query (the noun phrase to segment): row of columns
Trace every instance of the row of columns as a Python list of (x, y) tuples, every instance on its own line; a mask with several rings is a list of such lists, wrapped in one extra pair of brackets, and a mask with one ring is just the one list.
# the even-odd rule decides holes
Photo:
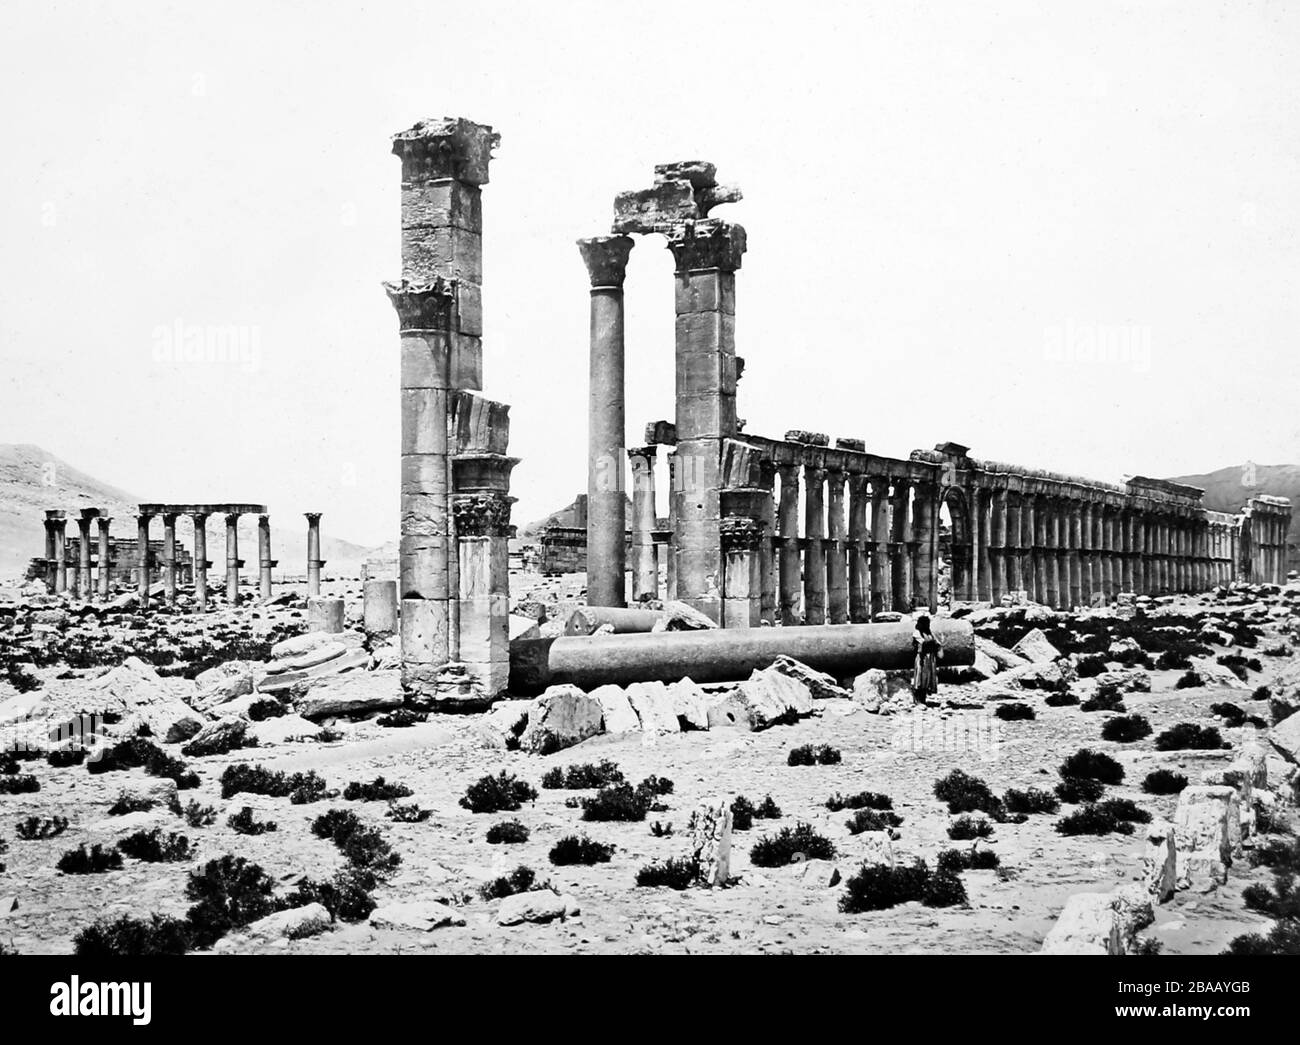
[[(80, 599), (89, 600), (96, 591), (101, 600), (109, 599), (111, 571), (110, 530), (112, 518), (88, 508), (77, 521), (80, 531), (74, 583), (69, 588), (66, 555), (66, 513), (57, 510), (47, 511), (45, 523), (46, 539), (47, 586), (52, 593), (71, 592)], [(165, 604), (174, 605), (177, 597), (178, 569), (176, 522), (181, 514), (190, 514), (194, 529), (194, 597), (199, 611), (208, 609), (207, 570), (214, 564), (207, 559), (207, 512), (163, 512), (163, 546), (160, 566)], [(146, 607), (151, 586), (150, 527), (155, 513), (137, 513), (136, 582), (140, 605)], [(237, 528), (241, 513), (226, 514), (226, 602), (237, 603), (239, 574), (246, 562), (239, 558)], [(259, 568), (259, 597), (265, 600), (272, 595), (272, 572), (279, 562), (272, 558), (269, 515), (258, 516)], [(319, 525), (321, 513), (308, 513), (308, 594), (319, 595), (321, 567)], [(91, 523), (98, 523), (98, 561), (91, 557)], [(93, 568), (98, 567), (98, 585), (94, 585)]]
[(954, 598), (998, 603), (1007, 592), (1026, 591), (1032, 600), (1058, 608), (1111, 602), (1121, 591), (1152, 595), (1200, 591), (1236, 580), (1235, 527), (1192, 516), (1154, 513), (1146, 510), (1044, 495), (1024, 495), (1014, 491), (975, 488), (969, 506), (969, 553), (954, 546), (954, 558), (963, 569), (960, 577), (954, 569)]
[(1287, 571), (1287, 537), (1290, 525), (1290, 511), (1288, 507), (1267, 500), (1255, 499), (1249, 503), (1249, 545), (1243, 564), (1250, 579), (1263, 582), (1281, 583), (1285, 580)]

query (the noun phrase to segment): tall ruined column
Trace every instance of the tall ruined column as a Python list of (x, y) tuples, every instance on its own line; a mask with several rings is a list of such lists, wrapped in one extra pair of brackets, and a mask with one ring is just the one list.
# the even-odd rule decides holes
[(167, 512), (162, 515), (164, 526), (162, 565), (165, 603), (169, 606), (175, 606), (177, 591), (176, 555), (176, 513)]
[(316, 596), (320, 594), (322, 568), (325, 562), (321, 557), (320, 534), (319, 525), (322, 513), (312, 512), (304, 513), (308, 523), (307, 536), (306, 568), (307, 572), (307, 590), (309, 596)]
[(138, 606), (141, 611), (147, 608), (150, 584), (149, 540), (149, 528), (152, 515), (139, 512), (137, 516), (137, 581)]
[(44, 522), (45, 534), (44, 578), (48, 593), (54, 593), (56, 589), (56, 520), (64, 514), (56, 510), (47, 510)]
[(760, 621), (770, 625), (777, 623), (776, 546), (776, 507), (774, 498), (776, 470), (775, 465), (769, 460), (762, 460), (759, 464), (761, 488), (764, 492), (761, 517), (762, 530), (759, 547), (760, 591)]
[(821, 625), (826, 623), (826, 602), (827, 586), (825, 541), (826, 533), (826, 515), (824, 489), (826, 469), (813, 465), (804, 465), (805, 488), (804, 565), (803, 570), (804, 592), (804, 623), (808, 625)]
[(973, 565), (976, 584), (975, 601), (992, 601), (992, 583), (990, 557), (989, 553), (991, 513), (990, 494), (988, 490), (976, 488), (973, 493), (975, 531)]
[(1104, 515), (1105, 575), (1105, 590), (1108, 603), (1115, 601), (1121, 588), (1122, 576), (1121, 556), (1122, 548), (1122, 538), (1119, 509), (1113, 506), (1108, 506)]
[(716, 620), (720, 619), (719, 579), (722, 569), (720, 537), (721, 440), (736, 435), (735, 273), (739, 270), (746, 244), (744, 227), (711, 218), (676, 226), (666, 237), (675, 260), (676, 427), (679, 468), (686, 467), (681, 490), (675, 492), (673, 518), (678, 598)]
[(1026, 493), (1021, 497), (1021, 540), (1022, 584), (1030, 601), (1039, 601), (1037, 588), (1038, 568), (1035, 560), (1037, 539), (1036, 518), (1036, 497)]
[(827, 624), (846, 624), (849, 619), (849, 591), (846, 552), (846, 527), (844, 498), (846, 475), (842, 470), (828, 470), (827, 475), (826, 593), (827, 611)]
[(107, 600), (110, 592), (112, 562), (110, 536), (111, 517), (100, 514), (97, 518), (98, 526), (98, 593), (101, 600)]
[(384, 286), (398, 316), (401, 345), (402, 471), (399, 579), (403, 688), (417, 697), (436, 694), (438, 672), (448, 661), (453, 647), (451, 602), (459, 595), (459, 556), (451, 508), (452, 462), (448, 447), (450, 395), (454, 390), (482, 388), (482, 227), (481, 186), (487, 183), (490, 156), (500, 137), (489, 128), (458, 117), (424, 120), (393, 137), (391, 150), (401, 161), (402, 279)]
[(1006, 582), (1008, 592), (1013, 593), (1022, 591), (1024, 587), (1022, 568), (1022, 494), (1014, 489), (1008, 493), (1006, 523), (1006, 547), (1004, 552), (1006, 560)]
[(914, 487), (911, 549), (912, 553), (912, 609), (928, 608), (931, 612), (938, 611), (937, 580), (934, 567), (936, 552), (936, 489), (932, 484), (921, 482)]
[[(657, 524), (655, 499), (654, 470), (658, 447), (650, 445), (627, 450), (632, 476), (632, 517), (633, 599), (639, 602), (644, 598), (655, 599), (659, 598), (657, 553), (654, 543), (654, 530)], [(588, 562), (590, 567), (590, 514), (588, 515)]]
[(889, 509), (888, 505), (889, 481), (887, 477), (873, 476), (869, 478), (872, 504), (872, 546), (870, 572), (871, 583), (870, 602), (872, 616), (885, 610), (888, 606), (889, 578), (888, 544), (889, 538)]
[(52, 588), (55, 593), (64, 593), (67, 589), (67, 581), (66, 516), (63, 511), (57, 511), (53, 520), (52, 525), (54, 537), (52, 576)]
[(92, 584), (91, 525), (98, 512), (97, 508), (80, 509), (80, 516), (77, 521), (79, 532), (78, 556), (77, 593), (80, 599), (90, 601), (92, 594)]
[(1133, 513), (1134, 519), (1134, 535), (1133, 544), (1134, 548), (1133, 589), (1137, 594), (1147, 594), (1147, 563), (1148, 559), (1146, 549), (1147, 534), (1145, 516), (1141, 509), (1135, 509)]
[(1080, 604), (1085, 607), (1091, 605), (1095, 590), (1094, 577), (1095, 547), (1093, 541), (1093, 519), (1095, 508), (1094, 502), (1085, 501), (1080, 504), (1079, 548), (1080, 562)]
[(259, 596), (264, 602), (272, 597), (272, 571), (277, 562), (272, 557), (271, 536), (269, 515), (260, 514), (258, 518), (259, 562)]
[(1007, 503), (1007, 490), (1000, 488), (991, 492), (989, 545), (990, 563), (990, 597), (994, 606), (1000, 605), (1002, 596), (1006, 589)]
[(1063, 538), (1062, 515), (1059, 502), (1054, 498), (1047, 498), (1047, 604), (1055, 609), (1061, 608), (1064, 600), (1062, 593), (1062, 578)]
[(589, 354), (587, 580), (589, 605), (619, 607), (626, 605), (626, 521), (623, 459), (625, 434), (624, 333), (624, 285), (626, 268), (633, 241), (629, 236), (617, 235), (578, 240), (578, 246), (590, 277), (590, 350)]
[(238, 533), (237, 529), (240, 513), (230, 513), (225, 515), (226, 531), (226, 602), (234, 607), (238, 602), (239, 572), (244, 563), (239, 557), (238, 548)]
[(896, 612), (907, 613), (911, 612), (911, 564), (908, 557), (908, 543), (911, 531), (910, 514), (911, 482), (900, 478), (894, 482), (894, 489), (890, 504), (890, 556), (891, 608)]
[(848, 480), (849, 490), (849, 613), (851, 622), (858, 623), (869, 621), (871, 612), (869, 558), (868, 546), (870, 539), (868, 520), (869, 494), (866, 477), (862, 475), (851, 475)]
[(725, 628), (757, 628), (761, 622), (759, 597), (761, 580), (758, 550), (763, 534), (762, 524), (754, 519), (741, 516), (728, 516), (723, 518), (720, 529), (724, 559), (723, 608), (722, 623)]
[(207, 558), (206, 524), (209, 517), (207, 513), (194, 513), (192, 517), (194, 532), (194, 551), (195, 601), (197, 610), (202, 613), (208, 609), (207, 570), (213, 565)]
[(802, 582), (801, 577), (801, 561), (798, 530), (798, 516), (800, 500), (800, 486), (799, 465), (791, 463), (782, 463), (777, 466), (780, 479), (780, 493), (778, 515), (780, 547), (779, 600), (781, 619), (784, 626), (794, 626), (801, 622), (800, 606)]
[(1068, 606), (1079, 606), (1083, 604), (1083, 589), (1081, 571), (1082, 564), (1080, 551), (1082, 544), (1082, 504), (1076, 500), (1070, 500), (1066, 506), (1068, 533), (1067, 543), (1068, 595)]
[(1134, 592), (1134, 518), (1131, 510), (1126, 508), (1121, 511), (1120, 523), (1122, 546), (1121, 550), (1122, 556), (1120, 590), (1126, 592)]
[(1033, 525), (1033, 547), (1034, 601), (1044, 605), (1048, 605), (1047, 590), (1047, 518), (1048, 510), (1046, 498), (1042, 495), (1035, 495), (1033, 510), (1029, 519)]

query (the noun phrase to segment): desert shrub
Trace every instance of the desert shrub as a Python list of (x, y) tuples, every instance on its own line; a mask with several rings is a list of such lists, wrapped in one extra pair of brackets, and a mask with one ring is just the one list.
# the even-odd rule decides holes
[(1113, 816), (1118, 820), (1134, 823), (1149, 823), (1152, 819), (1151, 814), (1137, 805), (1133, 800), (1126, 798), (1114, 798), (1098, 803), (1098, 807), (1102, 812)]
[(1081, 778), (1098, 780), (1106, 784), (1118, 784), (1122, 782), (1125, 774), (1122, 766), (1114, 759), (1103, 753), (1084, 748), (1065, 759), (1057, 771), (1062, 778)]
[(1064, 817), (1054, 825), (1056, 832), (1066, 836), (1086, 835), (1099, 835), (1111, 833), (1130, 834), (1134, 831), (1131, 823), (1118, 817), (1114, 813), (1096, 804), (1086, 804)]
[(650, 797), (669, 795), (673, 793), (675, 785), (672, 780), (652, 774), (637, 785), (637, 790)]
[(537, 790), (503, 770), (495, 776), (485, 776), (469, 787), (458, 804), (474, 813), (490, 813), (502, 811), (517, 811), (525, 801), (531, 802), (537, 798)]
[(54, 768), (65, 768), (80, 765), (85, 762), (87, 755), (85, 748), (78, 747), (51, 750), (46, 757), (47, 764)]
[(255, 723), (285, 716), (289, 710), (279, 700), (269, 697), (251, 702), (247, 710), (248, 718)]
[(1005, 702), (998, 705), (995, 711), (996, 717), (1004, 721), (1032, 720), (1036, 717), (1034, 710), (1030, 705), (1022, 702)]
[(332, 809), (317, 817), (311, 825), (311, 831), (318, 837), (332, 841), (356, 870), (367, 873), (371, 880), (388, 875), (401, 863), (401, 855), (394, 852), (378, 830), (367, 826), (350, 810)]
[(614, 847), (593, 840), (584, 835), (580, 836), (570, 835), (564, 837), (552, 847), (549, 853), (549, 861), (557, 866), (586, 865), (609, 862), (614, 852)]
[(74, 937), (74, 955), (83, 958), (127, 958), (183, 955), (191, 946), (189, 925), (185, 920), (154, 914), (147, 920), (123, 916), (116, 919), (99, 919)]
[(595, 796), (582, 800), (583, 819), (589, 821), (642, 821), (651, 807), (653, 796), (640, 788), (635, 789), (626, 783), (600, 789)]
[(1251, 700), (1266, 700), (1270, 699), (1272, 695), (1270, 687), (1266, 685), (1261, 685), (1252, 692)]
[(102, 750), (97, 758), (87, 762), (88, 771), (92, 774), (119, 771), (135, 768), (143, 768), (148, 775), (173, 779), (179, 788), (188, 789), (199, 786), (199, 779), (196, 774), (187, 771), (186, 764), (170, 756), (146, 737), (135, 736), (119, 742)]
[(1204, 679), (1194, 670), (1189, 669), (1175, 681), (1175, 689), (1196, 688), (1201, 687), (1205, 685)]
[(201, 805), (196, 801), (192, 800), (183, 807), (177, 801), (171, 808), (174, 813), (183, 817), (189, 827), (198, 828), (209, 826), (215, 822), (217, 815), (215, 808), (209, 805)]
[(1288, 869), (1274, 872), (1274, 882), (1271, 888), (1267, 885), (1258, 883), (1247, 886), (1243, 891), (1242, 895), (1246, 908), (1255, 912), (1279, 919), (1300, 920), (1300, 889), (1296, 889), (1296, 874)]
[(787, 758), (787, 765), (794, 766), (831, 765), (840, 763), (842, 759), (840, 751), (832, 746), (824, 745), (803, 745), (795, 748), (790, 751)]
[(1244, 934), (1233, 939), (1224, 954), (1233, 955), (1300, 955), (1300, 919), (1284, 919), (1276, 922), (1267, 935), (1255, 934)]
[(68, 874), (89, 874), (121, 869), (123, 864), (121, 854), (115, 845), (106, 849), (97, 843), (89, 848), (84, 843), (76, 849), (66, 851), (60, 858), (56, 865), (57, 869)]
[(1204, 727), (1189, 723), (1180, 723), (1162, 732), (1156, 737), (1155, 744), (1156, 749), (1161, 751), (1184, 750), (1193, 749), (1198, 750), (1219, 749), (1229, 747), (1227, 743), (1223, 741), (1217, 729), (1213, 727)]
[(193, 848), (187, 836), (171, 833), (164, 835), (159, 828), (138, 831), (122, 839), (118, 844), (121, 851), (128, 856), (147, 862), (185, 862), (193, 857)]
[(606, 787), (627, 782), (621, 770), (613, 761), (603, 760), (597, 764), (586, 763), (564, 767), (555, 767), (545, 773), (541, 780), (541, 787), (545, 789), (560, 789), (577, 790)]
[(390, 801), (411, 796), (414, 792), (405, 785), (387, 782), (382, 776), (377, 776), (374, 781), (367, 783), (354, 781), (347, 784), (342, 793), (343, 799), (367, 802), (374, 801)]
[(233, 928), (240, 928), (275, 912), (276, 906), (272, 896), (274, 882), (260, 866), (243, 859), (228, 854), (208, 862), (203, 868), (190, 872), (185, 892), (188, 899), (195, 901), (187, 915), (193, 946), (200, 948), (208, 948)]
[(642, 867), (638, 871), (635, 878), (637, 887), (664, 887), (680, 890), (688, 888), (699, 876), (699, 868), (695, 861), (678, 858), (670, 858), (663, 861), (656, 861)]
[(428, 717), (427, 713), (416, 711), (406, 708), (399, 708), (387, 714), (380, 716), (375, 720), (378, 725), (388, 728), (409, 728), (416, 724), (426, 722)]
[(25, 841), (43, 840), (59, 836), (66, 831), (70, 821), (65, 817), (59, 816), (46, 819), (31, 816), (17, 823), (15, 829), (19, 838)]
[(650, 826), (650, 832), (653, 837), (662, 838), (672, 836), (674, 829), (672, 823), (666, 823), (656, 820)]
[(1191, 663), (1189, 658), (1185, 653), (1173, 650), (1165, 650), (1158, 655), (1155, 665), (1157, 670), (1183, 670), (1191, 668)]
[(1075, 670), (1078, 678), (1089, 678), (1099, 676), (1107, 670), (1107, 663), (1105, 655), (1094, 654), (1078, 658), (1075, 664)]
[(754, 805), (746, 796), (738, 796), (731, 804), (732, 820), (732, 829), (738, 831), (746, 831), (752, 829), (754, 819), (780, 819), (783, 813), (769, 794), (758, 805)]
[(847, 881), (845, 893), (839, 900), (839, 910), (847, 914), (886, 909), (903, 903), (918, 901), (927, 906), (938, 907), (954, 906), (966, 902), (965, 889), (960, 879), (950, 871), (931, 872), (923, 861), (918, 860), (911, 865), (890, 866), (881, 864), (865, 865)]
[(1143, 716), (1134, 714), (1112, 718), (1104, 723), (1101, 733), (1104, 740), (1122, 743), (1130, 743), (1142, 739), (1151, 734), (1152, 730), (1148, 720)]
[(1048, 695), (1044, 701), (1046, 705), (1055, 707), (1079, 705), (1080, 701), (1077, 695), (1067, 690), (1062, 692), (1056, 692)]
[(1166, 795), (1180, 793), (1188, 784), (1188, 779), (1183, 775), (1168, 769), (1158, 769), (1147, 774), (1142, 783), (1142, 790), (1148, 794), (1159, 795)]
[(776, 835), (763, 838), (751, 849), (751, 862), (758, 867), (775, 867), (788, 865), (796, 860), (831, 859), (837, 854), (834, 845), (827, 839), (815, 832), (810, 824), (800, 823), (794, 828), (782, 828)]
[(349, 867), (337, 873), (331, 881), (322, 882), (306, 879), (299, 883), (295, 890), (282, 901), (282, 910), (304, 906), (311, 903), (320, 903), (335, 921), (355, 922), (364, 921), (377, 906), (369, 891), (373, 887), (374, 877)]
[(503, 899), (509, 896), (528, 891), (533, 888), (536, 877), (535, 872), (526, 866), (520, 865), (508, 876), (499, 877), (481, 886), (478, 891), (482, 899), (488, 901)]
[(40, 791), (40, 785), (35, 776), (28, 774), (0, 776), (0, 794), (16, 795), (21, 794), (35, 793)]
[(418, 803), (403, 803), (393, 802), (385, 812), (385, 818), (400, 823), (416, 823), (423, 822), (431, 817), (432, 811), (421, 807)]
[(1003, 813), (1002, 804), (983, 780), (971, 776), (958, 769), (954, 769), (944, 777), (935, 782), (933, 789), (936, 797), (947, 803), (949, 813), (954, 814), (982, 811), (994, 817)]
[(1154, 660), (1144, 651), (1140, 649), (1123, 649), (1110, 659), (1127, 667), (1140, 666), (1152, 671), (1154, 667)]
[(251, 806), (244, 806), (237, 812), (228, 816), (227, 825), (236, 832), (245, 835), (254, 836), (276, 831), (277, 823), (270, 821), (258, 821)]
[(966, 850), (950, 849), (940, 852), (936, 861), (936, 868), (939, 872), (955, 874), (967, 869), (996, 869), (1000, 863), (998, 855), (991, 849), (978, 849), (972, 848)]
[(1095, 779), (1071, 777), (1063, 780), (1055, 788), (1055, 794), (1063, 803), (1075, 804), (1093, 802), (1100, 798), (1104, 792), (1105, 785)]
[(310, 827), (311, 832), (317, 837), (339, 844), (365, 826), (355, 813), (350, 810), (331, 809), (315, 818)]
[(1257, 845), (1251, 854), (1251, 866), (1265, 866), (1294, 873), (1300, 873), (1300, 839), (1269, 838), (1264, 845)]
[(880, 811), (869, 809), (858, 809), (846, 823), (848, 830), (853, 834), (857, 834), (870, 831), (884, 831), (902, 823), (902, 818), (890, 811)]
[(516, 819), (511, 819), (491, 826), (487, 831), (486, 840), (489, 844), (520, 844), (528, 841), (531, 832), (523, 823)]
[(833, 812), (866, 808), (880, 810), (893, 810), (892, 798), (886, 795), (869, 791), (864, 791), (853, 795), (845, 796), (837, 792), (824, 802), (826, 808)]
[(272, 771), (259, 764), (238, 763), (225, 768), (221, 778), (221, 798), (227, 799), (239, 793), (258, 794), (274, 797), (289, 797), (292, 804), (308, 804), (326, 798), (329, 794), (325, 780), (313, 771), (302, 773), (287, 774), (281, 771)]
[[(1228, 668), (1242, 682), (1248, 681), (1248, 666), (1251, 662), (1245, 657), (1238, 654), (1225, 654), (1217, 657), (1216, 662), (1220, 665)], [(1259, 660), (1253, 660), (1253, 664), (1260, 665)]]
[(1005, 807), (1010, 813), (1025, 814), (1053, 814), (1059, 809), (1060, 801), (1049, 792), (1034, 788), (1026, 790), (1008, 789), (1002, 799)]
[(1110, 688), (1105, 689), (1099, 689), (1095, 695), (1082, 703), (1080, 707), (1082, 712), (1112, 711), (1122, 713), (1128, 711), (1117, 690)]
[(1228, 702), (1216, 702), (1209, 707), (1211, 714), (1224, 718), (1226, 727), (1233, 728), (1239, 727), (1247, 721), (1247, 713), (1238, 705)]
[(961, 815), (951, 822), (947, 830), (948, 836), (954, 840), (971, 840), (990, 837), (993, 833), (993, 826), (987, 819), (979, 818), (968, 815)]

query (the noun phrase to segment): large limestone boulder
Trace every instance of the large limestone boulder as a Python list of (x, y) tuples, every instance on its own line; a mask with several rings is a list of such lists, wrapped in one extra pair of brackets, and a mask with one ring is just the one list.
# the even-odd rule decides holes
[(208, 722), (207, 718), (180, 700), (171, 700), (154, 704), (142, 705), (123, 723), (119, 731), (120, 736), (134, 734), (141, 725), (147, 726), (152, 737), (159, 743), (170, 744), (186, 741), (203, 729)]
[(668, 693), (673, 705), (673, 709), (683, 730), (705, 730), (709, 729), (708, 710), (711, 702), (708, 695), (690, 677), (668, 685)]
[(351, 648), (340, 655), (331, 656), (329, 659), (306, 668), (269, 674), (258, 680), (256, 687), (259, 692), (274, 695), (283, 695), (305, 690), (325, 680), (350, 673), (362, 673), (370, 664), (370, 654), (363, 649)]
[(1292, 763), (1300, 763), (1300, 711), (1287, 717), (1269, 731), (1267, 738), (1272, 748), (1288, 761)]
[(1155, 903), (1163, 903), (1173, 895), (1177, 881), (1177, 855), (1174, 826), (1164, 819), (1155, 819), (1146, 826), (1143, 859), (1143, 881), (1148, 893)]
[(528, 720), (530, 703), (525, 701), (507, 701), (496, 702), (478, 721), (475, 727), (475, 733), (482, 747), (506, 750), (510, 738), (518, 738)]
[(1061, 657), (1061, 653), (1054, 647), (1040, 628), (1035, 628), (1030, 631), (1013, 647), (1012, 652), (1033, 663), (1047, 663), (1055, 661)]
[(620, 687), (612, 684), (599, 687), (591, 692), (590, 696), (601, 705), (603, 732), (613, 734), (640, 731), (642, 722), (629, 700), (628, 694)]
[(1074, 954), (1125, 955), (1133, 949), (1137, 932), (1154, 921), (1150, 898), (1141, 884), (1132, 884), (1107, 893), (1081, 893), (1070, 896), (1057, 922), (1045, 937), (1040, 952), (1046, 954)]
[(882, 714), (902, 713), (912, 709), (916, 702), (911, 690), (909, 673), (884, 671), (880, 669), (870, 669), (856, 676), (853, 683), (852, 699), (861, 704), (868, 712)]
[(1179, 888), (1207, 890), (1226, 881), (1228, 868), (1231, 864), (1235, 838), (1239, 840), (1240, 817), (1236, 789), (1226, 786), (1198, 785), (1185, 788), (1180, 794), (1174, 820)]
[(271, 656), (273, 660), (277, 661), (298, 656), (318, 647), (329, 644), (337, 640), (333, 634), (318, 632), (308, 632), (281, 641), (271, 647)]
[(857, 835), (857, 841), (863, 850), (862, 863), (867, 864), (880, 864), (892, 867), (895, 863), (895, 855), (891, 837), (888, 831), (868, 831)]
[(249, 723), (247, 719), (232, 715), (223, 717), (206, 725), (190, 739), (183, 750), (187, 756), (198, 757), (225, 752), (243, 746)]
[(1024, 657), (1006, 649), (988, 639), (977, 636), (974, 641), (977, 654), (982, 654), (993, 662), (999, 670), (1008, 670), (1026, 665), (1029, 661)]
[(1108, 671), (1094, 677), (1093, 682), (1098, 690), (1110, 689), (1119, 693), (1140, 692), (1150, 692), (1150, 678), (1146, 671), (1141, 668), (1134, 667)]
[(512, 926), (527, 922), (544, 923), (558, 919), (562, 920), (577, 912), (577, 906), (570, 897), (560, 895), (549, 889), (538, 889), (515, 894), (504, 899), (496, 915), (496, 924), (503, 926)]
[(253, 692), (254, 684), (254, 674), (251, 661), (228, 661), (200, 673), (195, 679), (198, 692), (194, 702), (195, 709), (204, 711)]
[(773, 668), (754, 671), (750, 678), (710, 704), (708, 716), (709, 728), (735, 728), (758, 731), (779, 723), (791, 722), (814, 711), (811, 693), (802, 682)]
[(680, 727), (671, 696), (663, 682), (655, 681), (634, 683), (626, 687), (626, 695), (631, 707), (635, 712), (639, 720), (641, 729), (646, 732), (671, 733), (680, 731)]
[(330, 928), (331, 920), (328, 912), (320, 903), (313, 903), (302, 907), (276, 912), (252, 923), (243, 929), (243, 933), (255, 938), (270, 940), (279, 939), (298, 939), (320, 934)]
[(1287, 706), (1300, 710), (1300, 657), (1293, 660), (1282, 669), (1269, 685), (1272, 698)]
[(274, 746), (300, 740), (316, 740), (322, 733), (323, 727), (296, 714), (288, 714), (282, 716), (252, 723), (248, 727), (246, 736), (260, 747)]
[[(299, 671), (317, 666), (347, 653), (350, 646), (340, 641), (330, 641), (316, 644), (300, 653), (275, 659), (266, 667), (267, 675), (273, 675), (291, 671)], [(311, 633), (317, 635), (325, 633)]]
[(603, 715), (601, 703), (574, 686), (565, 684), (550, 687), (531, 704), (528, 716), (528, 722), (520, 739), (521, 749), (544, 754), (568, 748), (599, 733), (602, 725)]
[(850, 695), (849, 691), (838, 685), (833, 677), (823, 672), (818, 671), (786, 655), (779, 655), (771, 666), (771, 670), (788, 676), (801, 683), (809, 692), (813, 699), (847, 699)]
[(672, 600), (663, 603), (664, 617), (654, 623), (652, 632), (688, 630), (709, 630), (718, 628), (718, 624), (706, 615), (683, 602)]
[(720, 887), (726, 884), (730, 876), (730, 854), (732, 830), (732, 817), (729, 799), (722, 797), (702, 803), (693, 811), (688, 822), (689, 854), (697, 866), (699, 882), (709, 887)]
[(437, 901), (426, 900), (391, 904), (376, 908), (370, 915), (368, 921), (372, 928), (427, 932), (447, 926), (465, 926), (466, 918), (450, 906)]
[(306, 719), (317, 721), (328, 718), (349, 717), (400, 707), (404, 701), (399, 681), (392, 673), (355, 672), (315, 682), (303, 695), (294, 697), (295, 709), (298, 715)]

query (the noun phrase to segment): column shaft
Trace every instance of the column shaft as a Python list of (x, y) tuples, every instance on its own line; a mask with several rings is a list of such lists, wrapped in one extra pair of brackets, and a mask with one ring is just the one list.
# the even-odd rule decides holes
[(798, 517), (800, 502), (800, 488), (799, 467), (794, 464), (780, 464), (778, 468), (780, 479), (780, 491), (778, 517), (780, 550), (779, 601), (781, 620), (786, 627), (801, 624), (801, 561), (798, 531)]
[(654, 471), (657, 449), (652, 445), (629, 450), (628, 454), (632, 475), (633, 497), (632, 514), (633, 589), (634, 601), (658, 598), (658, 565), (653, 533), (657, 524), (655, 498)]
[(805, 488), (804, 606), (804, 623), (808, 625), (821, 625), (827, 623), (826, 610), (827, 583), (825, 538), (826, 534), (826, 515), (824, 486), (826, 475), (825, 469), (807, 464), (804, 469)]
[(846, 477), (843, 471), (828, 471), (827, 476), (827, 538), (825, 542), (827, 622), (833, 624), (847, 623), (849, 619), (849, 594), (846, 552), (846, 528), (844, 494)]

